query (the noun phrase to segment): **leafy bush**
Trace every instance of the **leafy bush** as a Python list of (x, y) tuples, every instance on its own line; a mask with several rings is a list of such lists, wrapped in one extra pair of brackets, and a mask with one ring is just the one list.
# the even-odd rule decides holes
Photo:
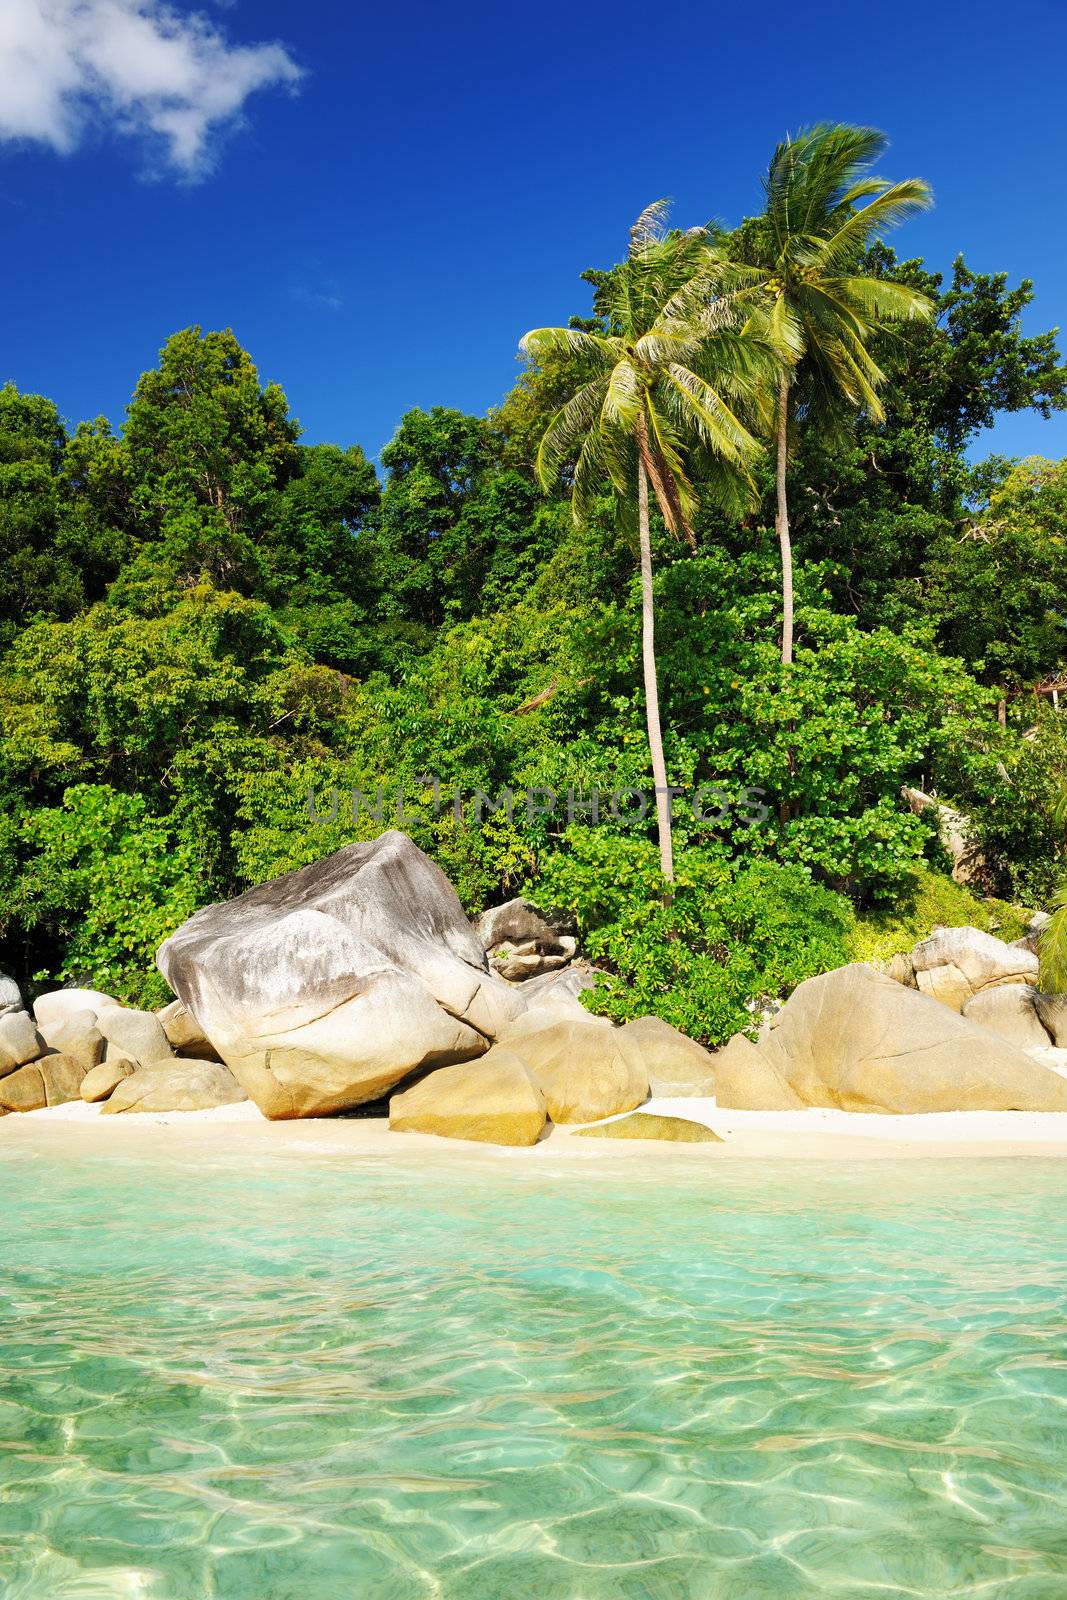
[(1006, 737), (998, 747), (995, 764), (987, 764), (978, 781), (962, 793), (961, 801), (970, 818), (974, 839), (984, 853), (1000, 866), (1004, 889), (1013, 897), (1040, 904), (1060, 885), (1067, 865), (1067, 832), (1063, 818), (1067, 793), (1067, 719), (1062, 712), (1024, 701), (1024, 710), (1034, 716), (1023, 721), (1024, 737)]
[(712, 1047), (739, 1031), (752, 1028), (760, 1000), (787, 995), (803, 979), (846, 962), (852, 911), (844, 897), (813, 883), (803, 870), (760, 859), (732, 863), (725, 855), (696, 850), (683, 851), (676, 860), (676, 882), (670, 903), (664, 903), (655, 847), (643, 840), (624, 839), (606, 832), (572, 829), (566, 836), (567, 849), (549, 860), (528, 893), (546, 907), (567, 909), (576, 916), (584, 950), (605, 975), (586, 999), (589, 1009), (622, 1022), (650, 1012)]
[(1028, 916), (1017, 907), (999, 900), (979, 897), (967, 887), (927, 868), (918, 868), (892, 908), (875, 910), (858, 917), (846, 941), (850, 961), (887, 962), (894, 954), (910, 951), (917, 942), (929, 936), (936, 924), (949, 927), (973, 926), (1009, 942), (1023, 936)]
[(193, 851), (176, 837), (170, 820), (151, 814), (142, 799), (99, 785), (79, 785), (66, 790), (61, 805), (32, 812), (19, 826), (22, 848), (29, 853), (7, 900), (7, 929), (16, 926), (27, 936), (44, 933), (63, 948), (63, 962), (57, 971), (35, 973), (38, 982), (86, 983), (136, 1004), (154, 1007), (172, 998), (168, 986), (155, 968), (154, 957), (159, 944), (202, 903), (201, 887), (195, 872)]

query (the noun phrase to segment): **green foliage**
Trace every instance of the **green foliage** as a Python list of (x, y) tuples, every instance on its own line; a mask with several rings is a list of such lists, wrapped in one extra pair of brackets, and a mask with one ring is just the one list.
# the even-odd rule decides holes
[[(732, 563), (718, 555), (677, 563), (665, 576), (664, 660), (670, 688), (666, 721), (674, 731), (669, 757), (672, 771), (737, 795), (745, 786), (761, 790), (772, 816), (755, 831), (744, 811), (737, 808), (716, 832), (736, 850), (758, 850), (794, 863), (862, 901), (893, 897), (929, 844), (929, 827), (900, 803), (900, 787), (958, 780), (973, 746), (980, 750), (993, 724), (991, 696), (976, 685), (960, 664), (934, 653), (920, 629), (865, 631), (828, 608), (816, 574), (801, 572), (795, 671), (784, 673), (773, 642), (774, 606), (768, 595), (768, 564), (756, 556)], [(682, 817), (677, 825), (702, 844), (709, 836)], [(699, 631), (687, 623), (693, 614), (703, 617)], [(731, 586), (735, 597), (729, 604), (720, 597)]]
[(155, 949), (202, 901), (202, 886), (196, 871), (195, 852), (178, 838), (170, 821), (152, 813), (138, 796), (120, 793), (107, 786), (83, 784), (67, 788), (59, 805), (29, 812), (18, 827), (17, 846), (22, 865), (15, 881), (5, 885), (5, 930), (37, 943), (44, 937), (63, 948), (63, 964), (45, 977), (99, 987), (137, 1005), (160, 1005), (172, 996), (154, 966)]
[[(619, 1016), (650, 1008), (713, 1042), (749, 1020), (749, 1005), (852, 953), (880, 953), (932, 920), (1016, 928), (1003, 906), (968, 901), (923, 868), (941, 859), (929, 825), (901, 802), (901, 785), (915, 785), (959, 805), (1007, 893), (1036, 906), (1064, 879), (1067, 722), (1030, 693), (1034, 679), (1064, 671), (1066, 492), (1063, 463), (971, 463), (963, 451), (1001, 410), (1063, 408), (1067, 384), (1052, 334), (1022, 334), (1031, 287), (955, 264), (950, 282), (851, 230), (829, 250), (874, 311), (934, 302), (935, 317), (872, 332), (878, 405), (820, 407), (815, 369), (795, 384), (805, 420), (787, 467), (796, 549), (796, 664), (784, 674), (778, 658), (772, 470), (754, 439), (766, 427), (767, 327), (737, 321), (746, 265), (766, 277), (767, 218), (720, 238), (667, 230), (653, 207), (626, 262), (590, 274), (594, 313), (533, 342), (537, 358), (489, 419), (439, 407), (407, 413), (382, 457), (383, 481), (357, 445), (301, 445), (284, 397), (229, 332), (179, 331), (139, 382), (121, 430), (101, 418), (69, 428), (47, 398), (0, 389), (0, 956), (25, 981), (82, 978), (146, 1003), (164, 995), (152, 962), (155, 945), (189, 910), (399, 822), (444, 867), (471, 912), (519, 889), (572, 903), (611, 980), (596, 1002)], [(654, 502), (649, 528), (665, 760), (679, 850), (677, 895), (663, 905), (650, 815), (635, 825), (568, 814), (568, 796), (651, 786), (633, 517), (618, 514), (630, 496), (644, 416)], [(690, 797), (724, 789), (730, 804), (694, 815)], [(525, 807), (526, 788), (555, 791), (555, 813)], [(538, 490), (533, 457), (547, 432), (546, 494)], [(739, 271), (736, 306), (723, 304), (725, 262)], [(337, 816), (309, 817), (308, 788), (327, 811), (337, 785)], [(1007, 688), (1007, 727), (999, 728), (995, 706)], [(691, 528), (695, 549), (667, 531)]]
[(1040, 987), (1045, 994), (1067, 994), (1067, 884), (1063, 884), (1055, 891), (1050, 904), (1051, 913), (1049, 921), (1041, 931), (1038, 943), (1040, 966)]
[(969, 815), (974, 842), (999, 870), (1002, 891), (1025, 903), (1039, 905), (1061, 882), (1067, 862), (1067, 823), (1063, 803), (1067, 788), (1067, 719), (1034, 696), (1019, 701), (1021, 737), (1013, 731), (993, 744), (989, 757), (973, 766), (969, 774), (958, 773), (955, 791)]
[(813, 883), (803, 870), (763, 860), (730, 860), (721, 854), (696, 849), (678, 854), (672, 898), (665, 902), (655, 850), (646, 841), (618, 838), (607, 833), (572, 830), (565, 839), (566, 849), (552, 859), (527, 892), (547, 908), (567, 908), (577, 919), (583, 949), (604, 975), (586, 1000), (590, 1009), (622, 1022), (650, 1012), (712, 1047), (722, 1043), (737, 1031), (755, 1029), (754, 1010), (761, 1002), (786, 997), (802, 979), (844, 963), (852, 913), (846, 899)]
[(935, 926), (956, 927), (973, 926), (1010, 942), (1024, 935), (1027, 918), (1015, 907), (1002, 901), (979, 897), (968, 888), (925, 866), (912, 871), (908, 882), (903, 884), (892, 907), (872, 910), (859, 916), (847, 939), (850, 960), (884, 964), (895, 954), (910, 951), (916, 943), (929, 936)]
[(1067, 616), (1063, 610), (1067, 587), (1067, 463), (1030, 458), (1015, 465), (992, 491), (986, 508), (960, 529), (943, 529), (932, 542), (924, 571), (925, 604), (947, 649), (970, 660), (986, 682), (1017, 688), (1062, 674), (1067, 666)]
[(130, 506), (140, 538), (160, 544), (162, 557), (176, 580), (206, 576), (216, 583), (248, 589), (261, 571), (260, 539), (274, 504), (275, 491), (295, 472), (297, 426), (289, 417), (285, 397), (278, 385), (261, 386), (254, 364), (230, 331), (202, 333), (197, 326), (173, 335), (161, 353), (159, 368), (142, 376), (130, 405), (121, 447), (130, 486)]

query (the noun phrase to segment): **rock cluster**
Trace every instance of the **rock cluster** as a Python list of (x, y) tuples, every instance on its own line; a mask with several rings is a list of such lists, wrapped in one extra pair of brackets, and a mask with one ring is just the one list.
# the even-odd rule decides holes
[(1039, 965), (1038, 957), (1030, 951), (1006, 944), (992, 935), (971, 927), (939, 929), (915, 947), (910, 958), (915, 987), (956, 1011), (963, 1011), (968, 1002), (979, 993), (1003, 985), (1037, 985)]
[(157, 1014), (130, 1009), (97, 990), (72, 988), (40, 996), (31, 1016), (11, 980), (0, 979), (0, 1112), (34, 1109), (77, 1097), (103, 1103), (106, 1114), (219, 1107), (248, 1096), (271, 1119), (331, 1114), (388, 1096), (393, 1129), (519, 1146), (535, 1144), (549, 1124), (597, 1124), (596, 1137), (713, 1141), (701, 1125), (638, 1112), (650, 1095), (715, 1097), (720, 1107), (764, 1111), (819, 1107), (895, 1113), (970, 1110), (1067, 1111), (1067, 1001), (1039, 995), (1035, 953), (973, 929), (938, 929), (885, 973), (857, 963), (806, 981), (764, 1025), (756, 1041), (740, 1033), (713, 1054), (661, 1020), (646, 1015), (619, 1028), (583, 1009), (577, 997), (590, 976), (574, 962), (575, 938), (564, 922), (517, 899), (486, 913), (472, 927), (445, 875), (403, 834), (392, 831), (197, 913), (161, 947), (157, 961), (178, 999)]
[(474, 921), (474, 931), (481, 942), (492, 970), (505, 980), (514, 983), (523, 983), (567, 968), (576, 956), (577, 942), (573, 934), (573, 924), (563, 915), (555, 913), (547, 917), (521, 896), (487, 910)]
[(849, 966), (803, 982), (754, 1043), (738, 1035), (715, 1056), (716, 1096), (720, 1106), (757, 1110), (782, 1110), (815, 1105), (865, 1111), (918, 1112), (969, 1110), (1067, 1110), (1067, 1052), (1061, 1061), (1054, 1047), (1067, 1039), (1067, 1004), (1037, 994), (1038, 959), (1025, 945), (1010, 945), (974, 928), (938, 929), (907, 956), (894, 958), (887, 975), (863, 965)]
[[(106, 1109), (181, 1110), (219, 1104), (246, 1098), (230, 1072), (216, 1060), (210, 1065), (211, 1082), (203, 1081), (204, 1061), (176, 1055), (166, 1030), (166, 1016), (127, 1007), (105, 993), (79, 987), (39, 995), (31, 1013), (22, 1007), (21, 995), (9, 979), (3, 979), (0, 1009), (0, 1114), (33, 1111), (79, 1099), (89, 1102), (108, 1101)], [(201, 1047), (211, 1050), (206, 1040), (196, 1033)], [(124, 1098), (115, 1099), (121, 1085)]]

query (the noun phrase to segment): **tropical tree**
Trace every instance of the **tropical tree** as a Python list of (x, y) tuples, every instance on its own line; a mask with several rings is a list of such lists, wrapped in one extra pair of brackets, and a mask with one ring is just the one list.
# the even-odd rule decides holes
[(628, 512), (636, 509), (642, 590), (642, 662), (648, 739), (655, 787), (661, 870), (668, 883), (673, 879), (670, 799), (662, 740), (655, 649), (649, 498), (650, 484), (667, 530), (695, 544), (692, 521), (699, 500), (685, 458), (694, 447), (707, 459), (702, 478), (720, 500), (738, 502), (751, 490), (748, 468), (760, 446), (748, 424), (774, 360), (755, 328), (747, 329), (729, 301), (715, 291), (719, 268), (706, 230), (668, 231), (666, 201), (649, 206), (631, 229), (628, 259), (605, 275), (600, 294), (603, 328), (542, 328), (528, 332), (520, 343), (525, 355), (539, 364), (560, 357), (573, 359), (581, 377), (544, 432), (537, 455), (537, 474), (546, 491), (571, 464), (572, 514), (579, 526), (587, 519), (595, 497), (608, 479)]
[(805, 415), (828, 419), (843, 400), (880, 423), (886, 416), (877, 392), (885, 377), (869, 348), (873, 335), (886, 324), (932, 316), (932, 302), (914, 286), (863, 273), (862, 255), (886, 230), (932, 202), (930, 187), (919, 178), (892, 183), (871, 174), (870, 168), (886, 148), (886, 137), (873, 129), (823, 123), (777, 145), (764, 182), (765, 214), (742, 227), (725, 245), (737, 290), (757, 303), (752, 322), (765, 331), (782, 358), (774, 425), (776, 457), (776, 526), (781, 552), (783, 597), (782, 662), (789, 665), (793, 652), (793, 583), (786, 473), (790, 434), (796, 418), (798, 391)]

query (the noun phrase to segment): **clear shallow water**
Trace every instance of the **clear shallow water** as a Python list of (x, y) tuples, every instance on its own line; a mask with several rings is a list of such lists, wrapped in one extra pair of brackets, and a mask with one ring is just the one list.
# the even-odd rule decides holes
[(1067, 1170), (1054, 1162), (874, 1162), (857, 1167), (713, 1162), (650, 1180), (613, 1173), (483, 1168), (287, 1155), (148, 1162), (110, 1154), (62, 1164), (6, 1153), (0, 1175), (0, 1589), (5, 1600), (617, 1600), (887, 1600), (900, 1596), (1065, 1600), (1067, 1583)]

